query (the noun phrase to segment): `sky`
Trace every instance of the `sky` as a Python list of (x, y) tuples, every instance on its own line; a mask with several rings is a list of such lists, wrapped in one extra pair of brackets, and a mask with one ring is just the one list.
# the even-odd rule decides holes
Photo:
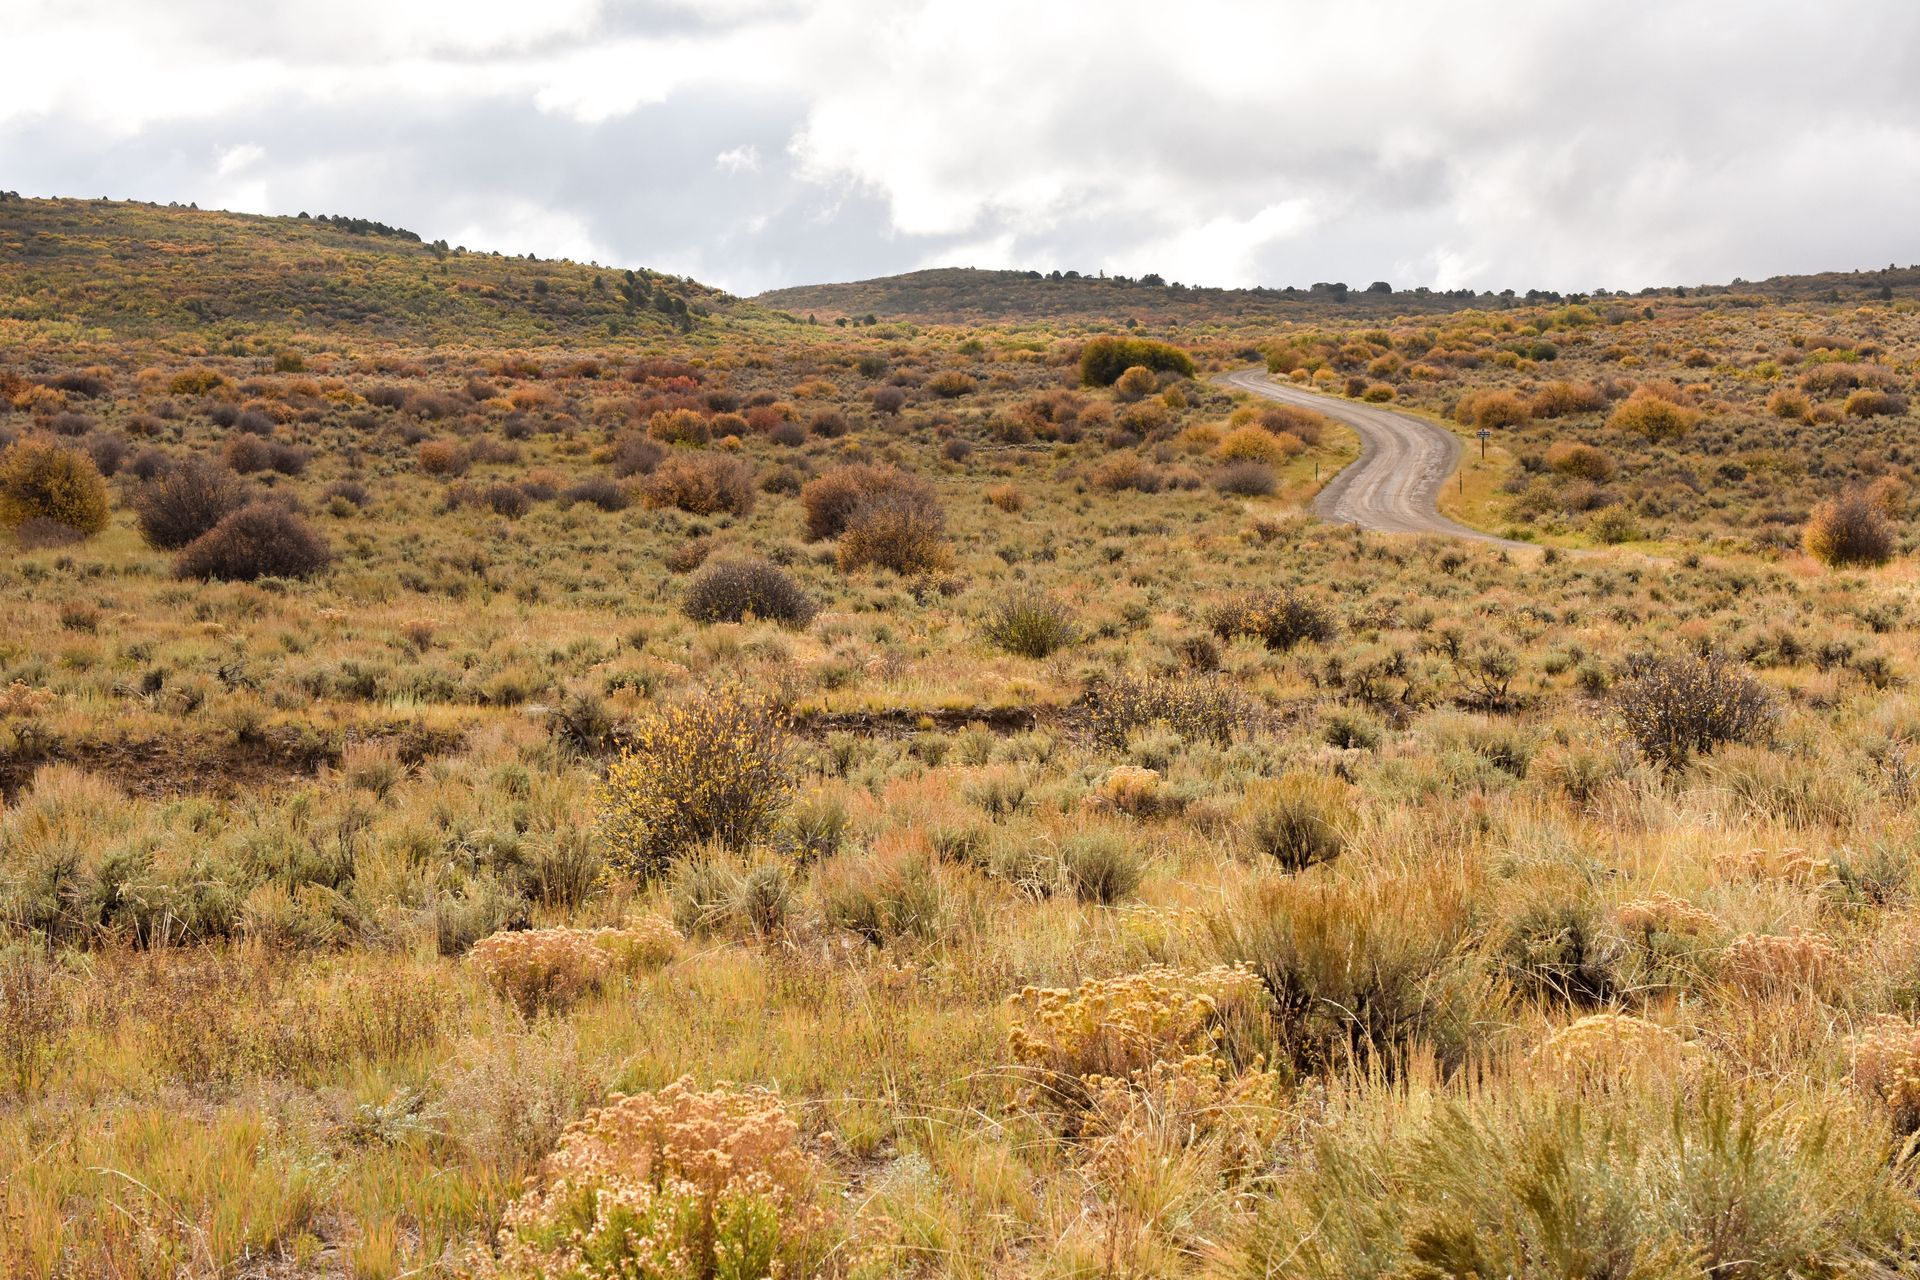
[(1366, 0), (815, 0), (0, 0), (0, 186), (30, 195), (108, 196), (262, 213), (334, 213), (373, 218), (467, 247), (672, 271), (740, 293), (940, 266), (1097, 270), (1219, 286), (1349, 283), (1588, 291), (1920, 262), (1920, 5), (1907, 0), (1690, 0), (1370, 2)]

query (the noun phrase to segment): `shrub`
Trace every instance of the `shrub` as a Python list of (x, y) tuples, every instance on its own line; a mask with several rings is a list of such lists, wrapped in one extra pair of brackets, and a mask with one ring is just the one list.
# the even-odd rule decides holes
[(1707, 753), (1723, 743), (1752, 741), (1764, 735), (1775, 716), (1774, 700), (1765, 687), (1734, 661), (1715, 651), (1703, 659), (1681, 654), (1667, 656), (1639, 655), (1630, 658), (1611, 695), (1617, 712), (1644, 754), (1661, 765), (1677, 769), (1697, 753)]
[(229, 580), (251, 580), (266, 576), (299, 578), (310, 576), (327, 567), (332, 555), (325, 540), (287, 507), (277, 502), (256, 501), (225, 516), (219, 523), (183, 548), (174, 566), (178, 577)]
[(1240, 496), (1270, 496), (1277, 488), (1278, 478), (1273, 468), (1260, 461), (1240, 461), (1220, 468), (1212, 475), (1212, 484), (1218, 492)]
[(1557, 473), (1602, 484), (1613, 477), (1615, 468), (1612, 460), (1605, 452), (1594, 446), (1574, 441), (1558, 441), (1550, 447), (1546, 455), (1547, 465)]
[(1908, 400), (1903, 396), (1892, 392), (1868, 389), (1863, 387), (1850, 393), (1844, 404), (1844, 412), (1850, 418), (1869, 418), (1879, 416), (1895, 416), (1905, 414), (1908, 408)]
[(1137, 400), (1153, 393), (1158, 388), (1158, 379), (1153, 370), (1141, 365), (1136, 365), (1126, 369), (1114, 383), (1115, 390), (1122, 399), (1129, 401)]
[(898, 414), (906, 401), (906, 394), (900, 387), (884, 386), (873, 389), (869, 396), (869, 400), (876, 412), (889, 416)]
[(1686, 435), (1703, 417), (1698, 410), (1682, 405), (1642, 388), (1637, 390), (1617, 407), (1606, 421), (1609, 428), (1639, 435), (1650, 441), (1674, 440)]
[(169, 388), (171, 394), (184, 396), (201, 395), (218, 388), (230, 385), (229, 380), (218, 371), (203, 367), (193, 367), (176, 374), (171, 380)]
[(1807, 422), (1811, 420), (1812, 407), (1808, 397), (1801, 392), (1790, 388), (1781, 388), (1773, 393), (1766, 402), (1767, 409), (1773, 416), (1791, 421)]
[(932, 486), (922, 478), (892, 467), (869, 464), (853, 464), (828, 470), (804, 485), (800, 494), (806, 537), (810, 540), (836, 538), (843, 532), (855, 511), (861, 504), (882, 493), (892, 491), (923, 495), (930, 501), (933, 496)]
[(671, 959), (680, 940), (678, 932), (661, 916), (642, 916), (625, 928), (559, 928), (497, 932), (473, 944), (468, 960), (495, 992), (530, 1016), (541, 1009), (563, 1009), (599, 988), (612, 973), (650, 967)]
[(1296, 438), (1276, 436), (1259, 427), (1245, 426), (1236, 429), (1228, 434), (1216, 449), (1216, 456), (1223, 462), (1251, 461), (1269, 464), (1278, 464), (1303, 451), (1300, 442)]
[(699, 446), (707, 444), (711, 438), (711, 431), (705, 418), (693, 410), (676, 409), (654, 413), (648, 423), (648, 435), (654, 439), (669, 444)]
[(723, 455), (701, 453), (673, 456), (661, 463), (641, 485), (642, 500), (649, 507), (660, 508), (671, 507), (699, 516), (724, 512), (743, 517), (752, 510), (756, 495), (752, 467), (742, 459)]
[(805, 627), (816, 614), (816, 606), (785, 571), (768, 561), (755, 559), (718, 562), (705, 566), (689, 585), (682, 603), (682, 612), (695, 622), (739, 622), (751, 616), (793, 627)]
[(1196, 373), (1194, 362), (1187, 353), (1166, 343), (1141, 338), (1101, 337), (1088, 342), (1082, 350), (1080, 368), (1082, 383), (1088, 386), (1110, 386), (1131, 368), (1142, 367), (1155, 372), (1171, 372), (1191, 379)]
[(1190, 972), (1161, 966), (1118, 977), (1086, 980), (1074, 989), (1027, 987), (1009, 1000), (1009, 1049), (1015, 1063), (1029, 1074), (1040, 1097), (1073, 1110), (1088, 1104), (1102, 1081), (1145, 1082), (1153, 1068), (1201, 1056), (1219, 1055), (1230, 1023), (1256, 1023), (1265, 1017), (1268, 1003), (1257, 976), (1246, 968), (1222, 965)]
[(157, 549), (176, 550), (197, 539), (250, 501), (252, 492), (229, 468), (193, 457), (148, 481), (137, 493), (132, 504), (140, 531), (147, 544)]
[(1129, 840), (1113, 832), (1095, 831), (1076, 834), (1063, 839), (1060, 848), (1061, 872), (1069, 888), (1079, 902), (1106, 906), (1123, 901), (1134, 893), (1144, 876), (1146, 860)]
[(611, 470), (616, 479), (651, 473), (666, 456), (667, 450), (660, 444), (646, 435), (631, 431), (620, 434), (612, 448)]
[(929, 487), (883, 489), (864, 498), (853, 510), (839, 539), (838, 558), (842, 568), (849, 571), (873, 565), (902, 574), (929, 572), (946, 566), (948, 559), (944, 534), (944, 513)]
[(608, 512), (618, 512), (630, 505), (631, 500), (626, 490), (611, 478), (602, 476), (593, 476), (584, 478), (561, 492), (561, 498), (568, 503), (586, 503)]
[(1532, 418), (1551, 419), (1577, 413), (1595, 411), (1605, 407), (1607, 398), (1600, 389), (1592, 384), (1558, 381), (1541, 388), (1534, 396), (1529, 407)]
[[(1846, 1257), (1866, 1271), (1899, 1271), (1904, 1242), (1920, 1226), (1901, 1157), (1883, 1125), (1818, 1093), (1794, 1099), (1711, 1075), (1693, 1084), (1657, 1072), (1610, 1087), (1571, 1092), (1559, 1082), (1424, 1091), (1419, 1101), (1392, 1100), (1378, 1087), (1360, 1117), (1325, 1131), (1311, 1166), (1263, 1208), (1223, 1280), (1285, 1275), (1303, 1280), (1340, 1280), (1359, 1275), (1407, 1277), (1606, 1276), (1778, 1277), (1820, 1275)], [(1669, 1061), (1673, 1047), (1654, 1040)]]
[(696, 1092), (689, 1077), (651, 1093), (611, 1096), (607, 1103), (568, 1128), (528, 1189), (502, 1215), (498, 1271), (514, 1280), (538, 1280), (565, 1275), (583, 1280), (618, 1280), (627, 1277), (713, 1277), (717, 1280), (761, 1280), (770, 1276), (819, 1276), (833, 1241), (821, 1193), (828, 1171), (800, 1145), (798, 1126), (769, 1090)]
[(990, 487), (984, 492), (988, 503), (1003, 513), (1016, 514), (1025, 508), (1026, 498), (1020, 489), (1010, 483)]
[(1209, 617), (1210, 628), (1219, 638), (1251, 637), (1259, 639), (1270, 649), (1286, 651), (1305, 641), (1326, 643), (1337, 633), (1338, 625), (1330, 609), (1319, 601), (1290, 590), (1280, 591), (1264, 590), (1249, 593), (1213, 609)]
[(1137, 454), (1125, 453), (1108, 459), (1093, 470), (1089, 478), (1091, 484), (1097, 489), (1108, 492), (1134, 491), (1144, 493), (1159, 493), (1166, 485), (1166, 475)]
[(1811, 514), (1803, 534), (1803, 545), (1808, 554), (1831, 567), (1884, 565), (1892, 556), (1894, 551), (1894, 530), (1881, 510), (1861, 492), (1852, 491), (1836, 499), (1819, 504)]
[(1324, 416), (1312, 410), (1292, 405), (1275, 404), (1263, 406), (1256, 417), (1259, 425), (1275, 435), (1284, 434), (1291, 435), (1310, 447), (1317, 447), (1322, 443), (1330, 422)]
[(957, 398), (971, 393), (978, 388), (975, 379), (960, 370), (945, 370), (936, 374), (925, 382), (925, 388), (943, 399)]
[(1338, 857), (1345, 848), (1356, 819), (1348, 784), (1332, 777), (1291, 772), (1272, 782), (1251, 787), (1243, 807), (1243, 831), (1250, 849), (1291, 873)]
[(696, 846), (711, 841), (729, 849), (744, 849), (768, 834), (790, 800), (796, 782), (786, 717), (763, 699), (742, 692), (704, 693), (659, 712), (636, 729), (630, 744), (609, 770), (602, 799), (601, 831), (610, 865), (642, 879), (654, 877)]
[(97, 467), (85, 453), (45, 441), (28, 439), (13, 443), (0, 453), (0, 526), (16, 532), (30, 521), (51, 522), (90, 537), (102, 531), (109, 521), (108, 489)]
[(923, 853), (878, 852), (861, 857), (841, 856), (822, 865), (815, 873), (823, 914), (829, 925), (852, 932), (877, 945), (895, 937), (939, 938), (948, 917), (947, 895), (935, 859)]
[(1480, 981), (1459, 952), (1472, 918), (1465, 892), (1458, 879), (1435, 866), (1410, 875), (1373, 874), (1362, 878), (1264, 877), (1247, 886), (1243, 900), (1225, 903), (1208, 919), (1215, 951), (1223, 960), (1250, 964), (1277, 1002), (1285, 1048), (1299, 1067), (1313, 1068), (1391, 1054), (1414, 1042), (1426, 1042), (1442, 1064), (1459, 1062), (1472, 1036)]
[(1230, 685), (1214, 677), (1179, 678), (1118, 676), (1095, 685), (1087, 694), (1087, 728), (1095, 747), (1111, 751), (1124, 750), (1131, 735), (1160, 726), (1187, 740), (1229, 743), (1235, 731), (1250, 726), (1255, 712)]
[(1462, 396), (1455, 408), (1455, 419), (1463, 424), (1478, 428), (1500, 429), (1523, 426), (1530, 420), (1531, 414), (1528, 404), (1512, 392), (1501, 390), (1475, 390)]
[(982, 633), (990, 643), (1013, 654), (1034, 659), (1044, 658), (1075, 641), (1076, 631), (1069, 611), (1057, 601), (1037, 590), (1026, 590), (1002, 596), (988, 611), (982, 623)]
[(1907, 1134), (1920, 1130), (1920, 1027), (1911, 1022), (1887, 1018), (1852, 1040), (1853, 1078), (1857, 1086), (1891, 1113), (1898, 1133)]
[(430, 440), (420, 444), (417, 451), (418, 466), (425, 474), (437, 476), (459, 475), (465, 472), (470, 462), (470, 454), (455, 440)]

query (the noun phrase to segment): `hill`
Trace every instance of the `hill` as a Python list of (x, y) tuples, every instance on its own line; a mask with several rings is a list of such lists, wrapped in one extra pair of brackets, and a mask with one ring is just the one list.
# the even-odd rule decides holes
[[(768, 307), (817, 320), (897, 319), (925, 323), (981, 323), (1051, 319), (1090, 323), (1135, 321), (1152, 326), (1270, 320), (1322, 323), (1450, 313), (1467, 309), (1490, 309), (1584, 299), (1586, 295), (1562, 295), (1549, 291), (1393, 290), (1381, 282), (1361, 289), (1338, 283), (1315, 284), (1309, 288), (1209, 288), (1162, 282), (1159, 277), (1088, 276), (1077, 273), (938, 268), (854, 282), (801, 286), (762, 293), (755, 300)], [(1758, 283), (1737, 280), (1725, 285), (1672, 286), (1604, 297), (1715, 296), (1758, 304), (1770, 301), (1851, 301), (1920, 294), (1920, 267), (1889, 268), (1882, 270), (1774, 277)]]
[(661, 273), (471, 251), (360, 218), (270, 217), (120, 201), (22, 198), (0, 192), (0, 320), (99, 327), (119, 337), (151, 336), (184, 329), (276, 325), (409, 341), (488, 340), (536, 344), (580, 337), (686, 330), (738, 304), (722, 291)]

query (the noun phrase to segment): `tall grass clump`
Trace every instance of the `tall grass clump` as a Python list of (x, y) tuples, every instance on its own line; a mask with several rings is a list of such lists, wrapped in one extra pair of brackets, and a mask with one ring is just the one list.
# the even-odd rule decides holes
[(993, 645), (1015, 655), (1036, 659), (1044, 658), (1074, 642), (1078, 632), (1066, 607), (1045, 593), (1034, 589), (1004, 595), (989, 608), (981, 626), (983, 635)]

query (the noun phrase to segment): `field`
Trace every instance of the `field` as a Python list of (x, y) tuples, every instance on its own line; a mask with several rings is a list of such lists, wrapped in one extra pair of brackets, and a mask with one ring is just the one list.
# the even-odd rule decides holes
[[(0, 1275), (30, 1277), (785, 1276), (1898, 1276), (1920, 1265), (1911, 1136), (1920, 1128), (1920, 697), (1909, 495), (1920, 318), (1908, 272), (1569, 300), (1203, 308), (866, 314), (884, 294), (756, 302), (648, 273), (468, 253), (380, 229), (95, 202), (0, 200), (0, 592)], [(1209, 374), (1259, 364), (1302, 382), (1495, 434), (1454, 515), (1539, 545), (1520, 552), (1329, 526), (1304, 509), (1357, 443), (1333, 421), (1228, 394)]]

